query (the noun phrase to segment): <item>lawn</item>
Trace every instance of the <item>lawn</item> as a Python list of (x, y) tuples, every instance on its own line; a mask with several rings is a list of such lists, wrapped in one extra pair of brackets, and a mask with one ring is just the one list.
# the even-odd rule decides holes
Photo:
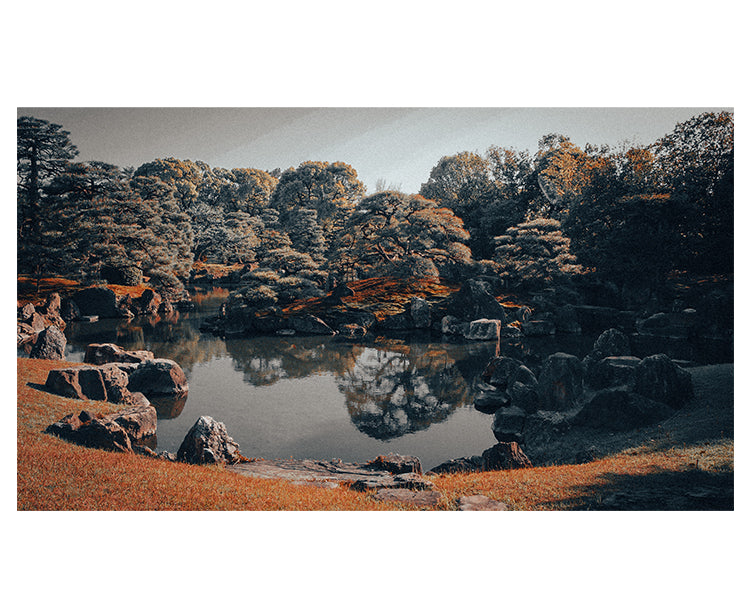
[[(48, 371), (71, 363), (17, 358), (17, 510), (182, 510), (361, 511), (411, 509), (408, 505), (378, 502), (370, 493), (354, 492), (344, 487), (328, 489), (239, 476), (218, 466), (196, 466), (79, 447), (42, 432), (46, 426), (67, 414), (85, 409), (98, 413), (116, 412), (119, 406), (98, 402), (86, 402), (52, 395), (41, 389)], [(587, 464), (544, 467), (520, 470), (434, 476), (435, 487), (443, 495), (438, 510), (453, 510), (461, 495), (481, 494), (506, 503), (512, 510), (651, 509), (659, 508), (724, 509), (733, 507), (733, 440), (725, 438), (670, 447), (644, 445)]]

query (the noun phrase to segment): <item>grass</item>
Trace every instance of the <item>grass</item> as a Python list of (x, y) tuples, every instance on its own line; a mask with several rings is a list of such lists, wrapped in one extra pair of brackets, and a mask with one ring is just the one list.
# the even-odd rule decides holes
[[(17, 276), (17, 298), (19, 307), (29, 302), (36, 304), (43, 302), (51, 293), (57, 292), (64, 296), (69, 296), (79, 290), (90, 286), (74, 280), (50, 277), (41, 279), (39, 292), (36, 291), (36, 278), (21, 275)], [(104, 286), (114, 291), (117, 296), (129, 295), (133, 297), (140, 297), (149, 286), (144, 284), (137, 286), (130, 286), (108, 284)]]
[[(63, 398), (40, 390), (49, 370), (72, 363), (17, 358), (17, 510), (272, 510), (357, 511), (410, 509), (405, 504), (376, 502), (370, 493), (353, 492), (345, 487), (330, 489), (294, 485), (287, 482), (244, 477), (215, 466), (207, 467), (174, 463), (137, 456), (79, 447), (42, 432), (48, 425), (66, 415), (84, 408), (100, 414), (119, 410), (117, 405)], [(432, 478), (443, 497), (437, 509), (454, 509), (461, 495), (482, 494), (505, 503), (513, 510), (573, 510), (607, 508), (606, 498), (628, 493), (649, 508), (649, 501), (658, 502), (655, 508), (726, 508), (725, 503), (697, 505), (669, 504), (671, 498), (683, 499), (696, 489), (711, 492), (733, 484), (733, 440), (724, 439), (708, 443), (698, 443), (665, 449), (643, 446), (586, 464), (479, 473), (442, 475)]]

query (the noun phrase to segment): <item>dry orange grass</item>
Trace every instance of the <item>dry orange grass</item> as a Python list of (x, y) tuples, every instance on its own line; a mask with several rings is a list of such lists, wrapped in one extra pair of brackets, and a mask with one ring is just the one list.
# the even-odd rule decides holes
[[(36, 291), (36, 279), (24, 276), (17, 276), (17, 299), (19, 305), (31, 302), (37, 304), (45, 300), (52, 292), (57, 292), (63, 295), (70, 295), (79, 290), (89, 286), (84, 285), (77, 281), (63, 278), (43, 278), (40, 282), (39, 292)], [(137, 286), (130, 286), (107, 284), (106, 287), (112, 290), (119, 296), (129, 295), (132, 297), (139, 297), (149, 286), (144, 284)]]
[[(426, 279), (401, 279), (389, 277), (379, 277), (348, 282), (346, 285), (355, 293), (342, 299), (344, 305), (356, 309), (364, 309), (371, 310), (376, 316), (381, 317), (399, 312), (404, 309), (411, 298), (415, 296), (422, 296), (428, 299), (443, 298), (456, 291), (459, 286)], [(309, 312), (314, 314), (316, 310), (325, 306), (325, 298), (296, 301), (284, 309), (284, 313), (293, 314), (301, 312)]]
[(205, 467), (173, 463), (137, 456), (80, 447), (43, 433), (47, 425), (72, 412), (87, 409), (97, 413), (118, 411), (119, 406), (93, 401), (87, 402), (64, 398), (30, 387), (28, 383), (43, 385), (49, 370), (72, 364), (61, 361), (47, 361), (18, 358), (17, 363), (17, 510), (389, 510), (394, 506), (374, 501), (371, 496), (343, 489), (327, 489), (293, 485), (285, 482), (246, 478), (226, 471), (219, 467)]
[[(216, 467), (201, 467), (79, 447), (43, 433), (46, 426), (69, 413), (85, 409), (102, 413), (118, 410), (116, 405), (62, 398), (31, 387), (27, 383), (44, 384), (48, 370), (72, 363), (18, 358), (17, 363), (18, 412), (17, 509), (22, 510), (340, 510), (346, 511), (410, 509), (407, 505), (374, 501), (371, 494), (352, 492), (346, 488), (328, 489), (294, 485), (287, 482), (247, 478)], [(733, 475), (733, 440), (726, 440), (659, 451), (645, 446), (586, 464), (467, 474), (442, 475), (432, 478), (443, 497), (437, 509), (454, 509), (461, 495), (481, 494), (506, 503), (512, 510), (555, 510), (600, 508), (601, 499), (614, 492), (644, 493), (642, 483), (659, 480), (657, 487), (646, 491), (669, 503), (669, 494), (684, 495), (684, 489), (721, 475), (723, 486)]]

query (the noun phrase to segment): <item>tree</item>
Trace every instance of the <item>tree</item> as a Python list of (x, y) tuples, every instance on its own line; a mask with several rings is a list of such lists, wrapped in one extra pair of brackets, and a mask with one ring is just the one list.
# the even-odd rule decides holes
[(451, 209), (464, 223), (470, 234), (469, 242), (473, 254), (479, 258), (489, 258), (494, 250), (493, 237), (523, 219), (529, 200), (527, 180), (531, 172), (531, 163), (527, 154), (504, 148), (493, 146), (482, 156), (469, 152), (463, 152), (456, 155), (443, 157), (432, 170), (428, 181), (421, 186), (420, 195), (435, 200), (441, 206)]
[(731, 272), (733, 268), (734, 222), (734, 120), (731, 112), (704, 113), (676, 126), (674, 131), (660, 139), (651, 147), (660, 192), (672, 194), (677, 202), (684, 205), (682, 228), (684, 234), (680, 267), (707, 272)]
[(668, 194), (605, 195), (597, 196), (589, 194), (572, 207), (567, 227), (573, 241), (572, 248), (584, 265), (595, 269), (598, 276), (622, 287), (642, 287), (655, 291), (663, 284), (669, 271), (673, 269), (680, 253), (680, 225), (682, 209), (679, 202)]
[(37, 285), (44, 272), (54, 271), (67, 261), (66, 249), (59, 243), (62, 232), (57, 225), (45, 188), (54, 177), (65, 170), (79, 152), (69, 139), (69, 132), (63, 130), (62, 126), (31, 117), (19, 117), (17, 121), (17, 233), (18, 271), (33, 272), (37, 277)]
[[(464, 243), (470, 236), (463, 227), (463, 223), (450, 209), (439, 207), (435, 201), (426, 199), (418, 195), (409, 195), (398, 192), (383, 192), (369, 196), (362, 201), (347, 224), (347, 233), (350, 238), (344, 240), (348, 254), (362, 272), (368, 274), (386, 274), (437, 277), (437, 269), (448, 270), (452, 267), (463, 267), (471, 262), (471, 252)], [(417, 266), (421, 269), (418, 273), (410, 269)]]
[(65, 245), (69, 248), (71, 261), (67, 268), (69, 272), (77, 271), (82, 275), (100, 276), (104, 267), (139, 269), (154, 285), (165, 290), (182, 288), (181, 279), (186, 279), (192, 262), (191, 245), (191, 229), (186, 215), (179, 211), (171, 195), (171, 189), (155, 178), (140, 177), (130, 180), (119, 167), (99, 162), (73, 164), (47, 187), (56, 207), (56, 217), (62, 225)]
[(187, 160), (181, 160), (172, 157), (164, 159), (158, 159), (141, 165), (134, 173), (134, 177), (156, 177), (172, 188), (173, 197), (181, 210), (186, 211), (195, 203), (199, 195), (198, 191), (204, 181), (204, 171), (197, 164)]
[(364, 194), (364, 185), (357, 177), (357, 171), (346, 163), (340, 162), (331, 163), (310, 161), (302, 163), (297, 169), (291, 168), (283, 173), (270, 198), (270, 207), (278, 211), (282, 227), (287, 231), (297, 218), (299, 209), (310, 209), (315, 210), (328, 247), (344, 228), (344, 223)]
[(217, 200), (225, 209), (232, 212), (241, 211), (253, 216), (260, 216), (264, 210), (269, 207), (271, 196), (279, 180), (263, 170), (244, 168), (236, 168), (229, 171), (214, 168), (214, 174), (218, 174), (221, 184)]
[(560, 222), (552, 219), (540, 219), (536, 218), (508, 229), (505, 235), (496, 237), (496, 250), (494, 260), (498, 267), (498, 274), (508, 286), (531, 288), (566, 282), (572, 275), (581, 273), (582, 269), (570, 251), (570, 239), (563, 235)]

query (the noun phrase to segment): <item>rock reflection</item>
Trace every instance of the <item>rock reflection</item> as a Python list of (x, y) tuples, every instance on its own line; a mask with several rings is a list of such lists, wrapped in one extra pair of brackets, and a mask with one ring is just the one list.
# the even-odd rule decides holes
[(177, 395), (157, 397), (148, 397), (149, 400), (156, 410), (158, 419), (173, 419), (178, 417), (182, 412), (186, 404), (188, 396), (187, 392)]
[(436, 345), (412, 344), (364, 349), (356, 361), (355, 365), (338, 378), (339, 389), (344, 394), (347, 409), (354, 425), (365, 434), (378, 440), (388, 440), (427, 428), (431, 425), (445, 420), (459, 407), (471, 401), (471, 388), (448, 352)]

